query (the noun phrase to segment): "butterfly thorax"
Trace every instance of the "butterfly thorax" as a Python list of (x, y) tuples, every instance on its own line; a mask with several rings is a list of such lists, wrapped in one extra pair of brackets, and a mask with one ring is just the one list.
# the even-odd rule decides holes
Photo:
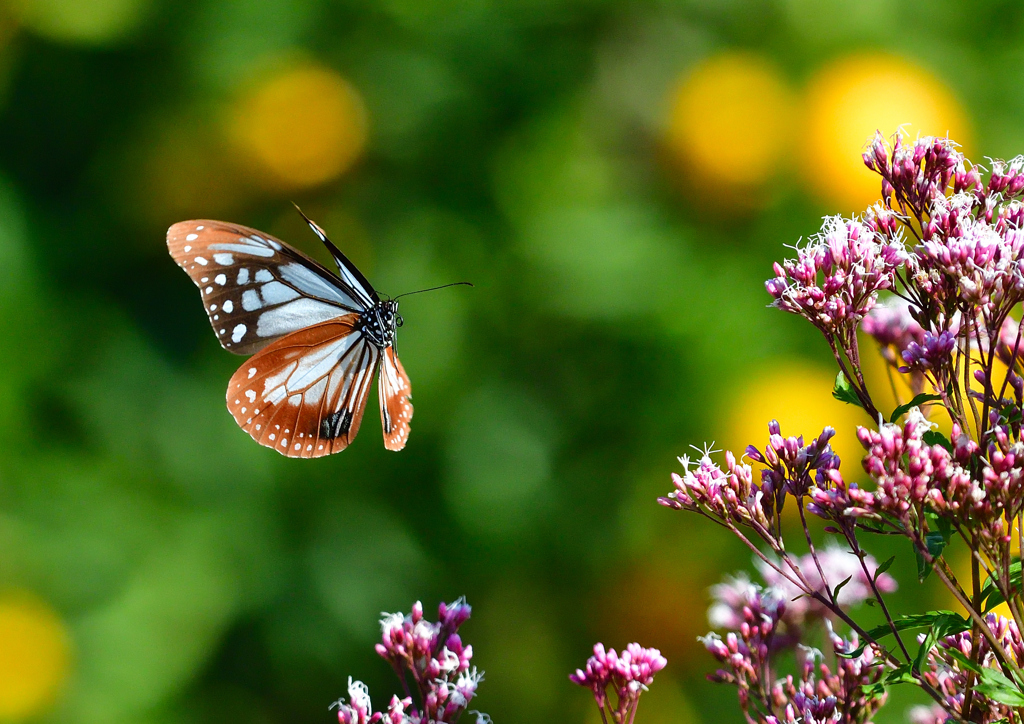
[(383, 349), (393, 344), (398, 324), (398, 302), (394, 300), (380, 302), (370, 309), (360, 315), (356, 328), (364, 336), (379, 349)]

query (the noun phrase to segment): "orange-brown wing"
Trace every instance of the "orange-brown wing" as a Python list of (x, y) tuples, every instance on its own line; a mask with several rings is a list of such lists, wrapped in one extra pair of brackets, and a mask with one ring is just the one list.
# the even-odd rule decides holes
[(368, 308), (366, 293), (351, 286), (299, 251), (271, 236), (247, 227), (213, 220), (191, 220), (177, 223), (169, 228), (167, 235), (168, 248), (173, 258), (199, 288), (211, 324), (223, 348), (238, 354), (251, 354), (286, 335), (316, 323)]
[(290, 457), (313, 458), (339, 452), (347, 447), (357, 434), (365, 407), (372, 379), (380, 359), (380, 351), (354, 328), (358, 315), (350, 314), (300, 330), (271, 344), (244, 363), (232, 377), (228, 386), (227, 405), (236, 422), (259, 443)]
[(392, 346), (388, 346), (383, 352), (378, 388), (385, 448), (394, 451), (402, 450), (407, 442), (410, 430), (410, 422), (413, 415), (413, 407), (411, 403), (411, 387), (410, 382)]

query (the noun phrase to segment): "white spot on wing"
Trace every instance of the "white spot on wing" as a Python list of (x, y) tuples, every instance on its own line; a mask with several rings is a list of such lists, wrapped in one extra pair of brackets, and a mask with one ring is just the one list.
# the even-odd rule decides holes
[(237, 284), (242, 285), (246, 285), (249, 281), (249, 268), (240, 268), (237, 279)]
[(233, 329), (232, 334), (232, 341), (237, 344), (244, 336), (247, 330), (246, 326), (243, 324), (239, 324)]
[(262, 306), (258, 292), (252, 289), (250, 289), (243, 292), (242, 301), (242, 306), (245, 311), (253, 311), (258, 309)]
[(230, 300), (226, 300), (223, 305), (223, 309), (225, 312), (230, 314), (233, 310), (233, 302)]
[(264, 303), (270, 305), (280, 304), (297, 298), (301, 295), (292, 288), (278, 281), (274, 281), (264, 285), (261, 289), (261, 293)]
[(234, 263), (233, 256), (229, 253), (224, 253), (220, 252), (213, 255), (214, 260), (219, 264), (225, 266), (229, 266)]
[(208, 260), (201, 256), (198, 256), (193, 260), (197, 263), (204, 266), (208, 264)]
[(225, 243), (221, 244), (212, 244), (209, 248), (215, 251), (233, 252), (241, 254), (245, 254), (267, 258), (274, 256), (274, 251), (264, 246), (245, 243)]
[(186, 236), (186, 240), (189, 241), (193, 241), (197, 239), (199, 234), (191, 233)]
[(226, 284), (227, 279), (225, 274), (218, 274), (214, 279), (215, 283), (222, 286)]
[(291, 263), (279, 267), (279, 273), (282, 279), (307, 294), (338, 303), (352, 309), (364, 309), (364, 305), (356, 303), (352, 298), (308, 268), (298, 263)]
[[(343, 310), (329, 304), (312, 299), (300, 298), (260, 315), (257, 325), (257, 335), (261, 337), (279, 336), (324, 321), (341, 316)], [(357, 336), (354, 332), (351, 336)], [(243, 307), (245, 302), (243, 297)]]
[(257, 372), (257, 368), (253, 367), (248, 370), (248, 379), (252, 379), (255, 375)]
[(269, 282), (274, 279), (273, 275), (266, 269), (258, 269), (255, 275), (255, 281), (260, 282)]

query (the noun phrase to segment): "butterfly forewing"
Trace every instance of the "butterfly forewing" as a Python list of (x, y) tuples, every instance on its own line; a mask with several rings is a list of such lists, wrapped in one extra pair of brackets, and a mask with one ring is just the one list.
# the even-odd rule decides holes
[(326, 247), (337, 265), (340, 277), (344, 280), (345, 284), (351, 288), (359, 300), (368, 308), (376, 304), (380, 301), (378, 294), (358, 269), (328, 237), (323, 229), (308, 217), (296, 205), (296, 208), (315, 234)]
[(357, 434), (365, 407), (371, 382), (380, 358), (379, 350), (354, 329), (358, 316), (351, 314), (306, 328), (273, 343), (244, 363), (233, 376), (228, 386), (227, 405), (237, 423), (259, 443), (291, 457), (318, 457), (341, 451), (350, 444)]
[(392, 346), (388, 346), (383, 352), (378, 389), (384, 439), (385, 449), (396, 451), (403, 449), (408, 439), (413, 409), (411, 402), (411, 387), (410, 382)]
[(177, 223), (168, 230), (167, 243), (171, 255), (199, 288), (212, 326), (223, 348), (238, 354), (251, 354), (288, 334), (347, 313), (365, 311), (373, 289), (361, 289), (361, 282), (353, 277), (341, 280), (308, 256), (271, 236), (247, 227), (210, 220), (194, 220)]

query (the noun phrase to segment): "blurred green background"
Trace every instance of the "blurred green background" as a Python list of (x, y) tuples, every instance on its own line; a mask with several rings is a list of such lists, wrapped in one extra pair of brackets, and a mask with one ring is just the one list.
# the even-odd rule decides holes
[[(321, 722), (351, 675), (366, 680), (378, 707), (397, 689), (373, 650), (379, 613), (467, 594), (475, 614), (464, 630), (487, 677), (474, 704), (501, 722), (593, 722), (592, 700), (566, 679), (596, 641), (661, 647), (670, 662), (642, 706), (638, 722), (680, 724), (740, 720), (732, 691), (703, 681), (711, 662), (694, 638), (706, 631), (707, 588), (726, 571), (749, 566), (749, 554), (707, 523), (656, 506), (689, 443), (765, 444), (767, 420), (780, 418), (784, 432), (814, 434), (833, 423), (839, 452), (856, 471), (855, 412), (828, 398), (833, 374), (824, 345), (806, 325), (765, 307), (769, 264), (829, 213), (858, 211), (877, 197), (877, 184), (860, 166), (859, 151), (872, 131), (950, 134), (975, 158), (1024, 152), (1024, 12), (1020, 3), (883, 0), (12, 0), (0, 5), (0, 574), (0, 720), (89, 724)], [(195, 289), (166, 254), (164, 230), (183, 218), (220, 218), (257, 227), (325, 259), (289, 202), (298, 202), (389, 295), (467, 278), (477, 285), (405, 299), (399, 345), (417, 408), (409, 446), (397, 455), (383, 450), (377, 412), (371, 408), (355, 445), (330, 459), (295, 462), (258, 446), (235, 426), (223, 403), (226, 383), (241, 360), (218, 348)], [(946, 603), (913, 581), (913, 559), (899, 558), (897, 611)], [(899, 701), (879, 723), (903, 718)]]

